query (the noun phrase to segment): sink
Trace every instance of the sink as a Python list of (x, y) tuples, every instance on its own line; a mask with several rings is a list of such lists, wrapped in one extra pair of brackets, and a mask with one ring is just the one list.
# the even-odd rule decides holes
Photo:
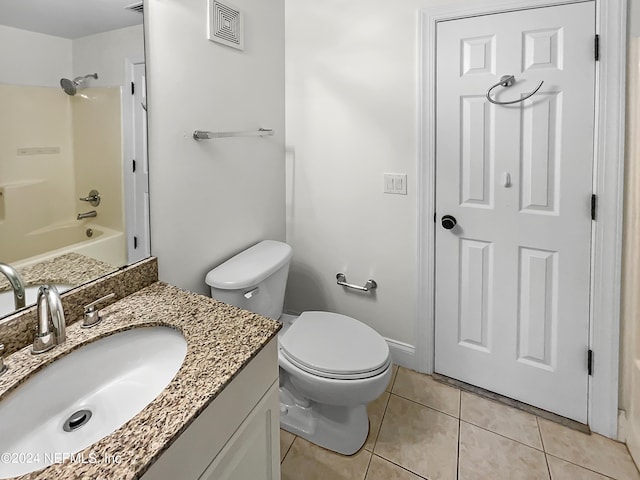
[(169, 383), (182, 365), (187, 349), (186, 339), (177, 331), (166, 327), (142, 327), (114, 334), (84, 346), (55, 361), (31, 377), (0, 401), (0, 418), (2, 425), (0, 449), (3, 459), (0, 463), (0, 478), (22, 475), (62, 461), (111, 433), (131, 419), (158, 396)]
[[(3, 316), (13, 312), (15, 310), (13, 289), (0, 292), (0, 316)], [(34, 285), (25, 287), (26, 305), (32, 305), (36, 303), (37, 297), (37, 292), (40, 285)], [(57, 288), (59, 293), (62, 293), (74, 287), (73, 285), (63, 284), (51, 284)]]

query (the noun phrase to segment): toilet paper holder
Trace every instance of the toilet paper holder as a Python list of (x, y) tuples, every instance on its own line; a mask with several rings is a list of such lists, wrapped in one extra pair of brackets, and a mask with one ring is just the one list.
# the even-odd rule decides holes
[(368, 292), (372, 290), (377, 288), (377, 283), (374, 279), (369, 279), (364, 286), (361, 286), (348, 283), (346, 277), (344, 273), (337, 273), (336, 277), (337, 281), (337, 284), (342, 286), (360, 291)]

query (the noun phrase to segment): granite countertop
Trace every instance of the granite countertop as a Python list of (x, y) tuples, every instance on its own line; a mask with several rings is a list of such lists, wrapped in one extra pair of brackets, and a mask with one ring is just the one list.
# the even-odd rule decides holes
[[(114, 266), (90, 257), (75, 253), (68, 253), (49, 260), (42, 261), (29, 266), (17, 269), (25, 282), (25, 286), (49, 284), (69, 284), (75, 286), (80, 285), (112, 272), (119, 268)], [(0, 292), (10, 290), (11, 286), (4, 276), (0, 274)]]
[[(61, 463), (18, 477), (22, 479), (135, 479), (141, 476), (265, 345), (276, 336), (282, 324), (278, 322), (197, 294), (187, 292), (161, 282), (157, 282), (101, 310), (102, 322), (92, 329), (82, 329), (79, 322), (67, 327), (67, 342), (43, 354), (32, 355), (28, 346), (5, 359), (9, 369), (0, 379), (0, 400), (36, 371), (60, 357), (90, 342), (117, 332), (145, 326), (167, 326), (180, 331), (187, 341), (187, 353), (180, 370), (158, 397), (128, 422), (109, 435), (78, 453), (79, 457), (95, 459), (90, 463)], [(106, 457), (119, 456), (119, 463), (109, 462)]]

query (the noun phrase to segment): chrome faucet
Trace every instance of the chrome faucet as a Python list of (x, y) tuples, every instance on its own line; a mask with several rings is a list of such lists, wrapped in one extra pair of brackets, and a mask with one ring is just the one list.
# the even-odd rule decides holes
[(89, 328), (94, 326), (98, 324), (102, 319), (95, 307), (98, 304), (115, 297), (115, 293), (111, 293), (98, 299), (85, 306), (84, 307), (84, 311), (82, 328)]
[(24, 281), (16, 269), (5, 263), (0, 263), (0, 273), (4, 274), (8, 280), (14, 292), (14, 303), (16, 311), (17, 310), (26, 306), (26, 298), (24, 286)]
[(93, 210), (85, 213), (81, 213), (77, 214), (77, 220), (80, 220), (97, 216), (97, 211)]
[(37, 354), (45, 352), (57, 345), (62, 344), (66, 338), (66, 323), (60, 296), (55, 286), (44, 285), (39, 288), (37, 295), (37, 309), (38, 321), (37, 330), (32, 349), (32, 354)]

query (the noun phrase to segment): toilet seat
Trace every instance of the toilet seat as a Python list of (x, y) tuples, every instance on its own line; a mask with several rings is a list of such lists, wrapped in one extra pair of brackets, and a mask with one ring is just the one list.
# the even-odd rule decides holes
[(304, 312), (291, 326), (280, 340), (280, 352), (285, 359), (298, 368), (316, 376), (333, 379), (350, 380), (369, 378), (380, 374), (388, 368), (391, 362), (388, 344), (377, 332), (363, 323), (347, 316), (329, 312)]

